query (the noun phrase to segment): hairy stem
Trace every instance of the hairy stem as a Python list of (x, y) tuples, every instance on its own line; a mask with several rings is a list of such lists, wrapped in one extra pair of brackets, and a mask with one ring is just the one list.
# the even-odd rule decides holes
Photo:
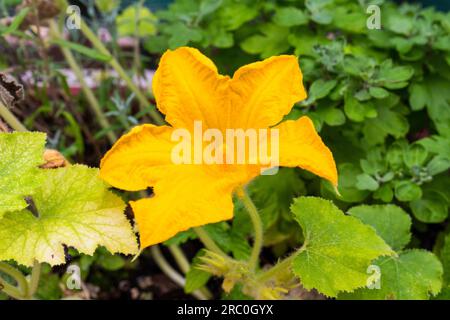
[(0, 115), (11, 128), (17, 131), (24, 132), (28, 131), (27, 130), (24, 125), (20, 122), (8, 108), (0, 101)]
[(299, 251), (296, 252), (290, 256), (282, 260), (272, 267), (266, 271), (260, 273), (257, 277), (258, 281), (262, 283), (272, 278), (277, 275), (277, 274), (290, 268), (294, 259), (299, 253)]
[(229, 258), (229, 257), (214, 241), (209, 235), (203, 227), (196, 227), (194, 228), (193, 229), (195, 233), (196, 233), (200, 240), (207, 249), (216, 253), (222, 256)]
[[(89, 103), (91, 110), (96, 116), (98, 120), (101, 127), (106, 130), (106, 134), (111, 144), (114, 144), (117, 139), (117, 137), (114, 132), (110, 130), (111, 126), (108, 120), (104, 114), (100, 105), (95, 95), (84, 79), (84, 75), (81, 68), (76, 61), (75, 57), (69, 49), (64, 47), (61, 47), (62, 52), (67, 62), (79, 81), (82, 88), (84, 94)], [(59, 39), (64, 40), (55, 22), (51, 20), (50, 25), (51, 30), (54, 36)]]
[(254, 241), (252, 250), (251, 255), (249, 261), (249, 266), (250, 270), (254, 270), (257, 268), (260, 254), (262, 249), (263, 243), (263, 224), (260, 216), (256, 207), (253, 202), (244, 188), (240, 187), (237, 191), (239, 197), (243, 203), (251, 219), (253, 225), (254, 231)]

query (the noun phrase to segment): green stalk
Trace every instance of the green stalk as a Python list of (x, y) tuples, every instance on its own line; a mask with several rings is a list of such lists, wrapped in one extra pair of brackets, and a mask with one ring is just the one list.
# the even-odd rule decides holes
[(40, 277), (41, 273), (41, 264), (37, 261), (35, 261), (34, 264), (32, 271), (31, 277), (29, 283), (28, 298), (32, 298), (36, 292), (39, 286)]
[(190, 267), (190, 263), (189, 262), (182, 251), (178, 245), (170, 245), (168, 247), (177, 264), (183, 273), (185, 274), (189, 271)]
[[(22, 299), (28, 296), (29, 289), (28, 288), (28, 283), (24, 275), (18, 270), (6, 263), (0, 262), (0, 271), (6, 274), (12, 278), (17, 284), (17, 288), (10, 285), (5, 285), (6, 283), (2, 278), (0, 283), (5, 287), (3, 289), (12, 290), (13, 295), (10, 295), (14, 298)], [(17, 293), (20, 293), (18, 298)]]
[(287, 258), (282, 260), (272, 267), (266, 271), (260, 273), (257, 277), (258, 282), (262, 283), (266, 281), (267, 281), (275, 276), (279, 273), (286, 270), (286, 269), (290, 268), (294, 259), (300, 252), (298, 251), (293, 254)]
[(136, 5), (137, 7), (135, 23), (134, 38), (135, 36), (134, 53), (134, 62), (135, 74), (138, 76), (142, 75), (141, 74), (141, 69), (142, 65), (140, 47), (140, 33), (139, 35), (140, 17), (141, 11), (144, 1), (145, 0), (140, 0)]
[(203, 227), (195, 227), (193, 229), (196, 234), (203, 244), (207, 249), (216, 253), (224, 257), (229, 258), (229, 257), (214, 241), (208, 234), (204, 229)]
[[(168, 247), (177, 264), (181, 270), (184, 274), (187, 274), (191, 267), (189, 262), (181, 249), (178, 245), (170, 245)], [(199, 289), (200, 292), (202, 292), (206, 299), (211, 299), (212, 295), (210, 291), (205, 287)]]
[[(84, 79), (84, 75), (81, 68), (76, 61), (74, 56), (71, 51), (67, 48), (61, 47), (62, 52), (67, 62), (72, 70), (76, 76), (81, 85), (83, 92), (87, 99), (92, 112), (96, 115), (100, 125), (104, 130), (107, 130), (106, 134), (111, 144), (115, 144), (117, 137), (114, 132), (110, 130), (111, 126), (108, 120), (104, 114), (98, 101), (93, 92), (89, 87)], [(55, 22), (50, 19), (50, 28), (54, 36), (59, 39), (64, 40)]]
[[(184, 277), (179, 274), (167, 261), (164, 257), (158, 245), (155, 245), (150, 248), (150, 250), (153, 258), (161, 270), (165, 274), (173, 281), (181, 287), (185, 287), (185, 281)], [(207, 300), (208, 298), (203, 293), (197, 290), (191, 294), (201, 300)]]
[(254, 242), (251, 254), (249, 261), (249, 267), (251, 271), (254, 271), (258, 265), (259, 257), (262, 249), (263, 243), (263, 224), (257, 209), (253, 202), (244, 188), (240, 187), (237, 191), (239, 197), (243, 203), (251, 219), (254, 229), (255, 234), (254, 237)]
[(22, 294), (18, 288), (9, 284), (0, 277), (0, 292), (3, 292), (10, 297), (11, 297), (17, 300), (22, 300), (23, 298)]
[(17, 131), (24, 132), (28, 131), (25, 127), (14, 115), (0, 100), (0, 115), (11, 128)]

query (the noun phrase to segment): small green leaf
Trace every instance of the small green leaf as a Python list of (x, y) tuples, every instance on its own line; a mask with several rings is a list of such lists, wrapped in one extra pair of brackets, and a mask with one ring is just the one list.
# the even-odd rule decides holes
[(378, 236), (373, 228), (362, 223), (359, 219), (345, 215), (331, 202), (323, 199), (310, 197), (300, 197), (295, 200), (291, 208), (297, 221), (301, 225), (305, 239), (304, 244), (293, 261), (292, 267), (294, 272), (301, 280), (303, 286), (307, 289), (315, 288), (320, 292), (328, 296), (334, 297), (341, 291), (352, 291), (357, 288), (366, 285), (367, 277), (366, 270), (372, 260), (383, 255), (391, 255), (393, 252), (387, 244)]
[(450, 167), (450, 159), (444, 156), (438, 155), (437, 155), (427, 164), (427, 168), (430, 175), (436, 175), (443, 172), (447, 171)]
[(135, 5), (131, 5), (124, 10), (116, 19), (117, 29), (119, 35), (124, 36), (135, 36), (142, 37), (151, 36), (155, 34), (157, 29), (156, 30), (157, 17), (147, 8), (143, 6)]
[(289, 34), (289, 29), (285, 27), (281, 27), (274, 24), (267, 24), (262, 26), (261, 31), (262, 34), (257, 34), (249, 37), (242, 41), (240, 45), (243, 50), (248, 53), (253, 54), (260, 54), (262, 58), (267, 58), (271, 56), (281, 54), (289, 49), (289, 44), (285, 40)]
[(355, 166), (351, 163), (343, 163), (338, 165), (338, 173), (339, 171), (338, 180), (338, 188), (341, 196), (340, 200), (347, 202), (359, 202), (364, 200), (368, 196), (369, 192), (365, 190), (360, 190), (355, 187), (355, 179), (361, 172), (360, 168)]
[(273, 18), (274, 23), (280, 26), (287, 27), (302, 25), (308, 24), (308, 16), (301, 10), (297, 8), (293, 7), (284, 7), (277, 10)]
[(357, 176), (357, 178), (356, 187), (360, 190), (365, 190), (374, 191), (378, 189), (379, 187), (379, 183), (371, 176), (368, 174), (364, 173)]
[(191, 42), (197, 42), (202, 40), (202, 34), (200, 30), (196, 28), (190, 27), (180, 22), (172, 25), (166, 28), (167, 31), (170, 35), (168, 42), (169, 47), (172, 49), (189, 44)]
[(319, 79), (315, 81), (314, 81), (310, 88), (309, 92), (310, 96), (316, 100), (323, 98), (328, 95), (335, 86), (336, 86), (337, 82), (336, 80), (325, 80)]
[(326, 124), (330, 126), (339, 126), (345, 123), (346, 120), (344, 112), (340, 109), (336, 108), (327, 108), (323, 113), (323, 117)]
[(427, 223), (441, 223), (447, 218), (449, 209), (447, 199), (441, 192), (430, 190), (425, 192), (422, 198), (410, 202), (411, 209), (415, 217), (420, 221)]
[(390, 184), (383, 184), (380, 188), (376, 190), (373, 194), (374, 199), (379, 199), (387, 203), (391, 202), (394, 196), (394, 193), (392, 188)]
[(76, 43), (64, 40), (56, 39), (58, 40), (52, 40), (52, 43), (59, 46), (63, 48), (67, 48), (75, 51), (87, 57), (103, 62), (109, 62), (112, 58), (111, 56), (103, 54), (96, 50)]
[(400, 181), (395, 184), (395, 195), (398, 200), (406, 202), (415, 200), (420, 199), (422, 195), (422, 191), (420, 187), (412, 182), (410, 181)]
[(380, 87), (370, 87), (369, 90), (370, 95), (375, 98), (378, 99), (383, 99), (389, 96), (389, 91), (386, 90)]
[(366, 102), (361, 102), (353, 96), (351, 92), (349, 92), (345, 95), (344, 104), (344, 110), (348, 118), (356, 122), (362, 122), (366, 118), (373, 118), (377, 116), (376, 110), (370, 101)]
[(208, 282), (211, 277), (211, 274), (207, 272), (197, 268), (201, 263), (200, 258), (205, 254), (204, 250), (200, 250), (194, 258), (190, 268), (186, 275), (186, 281), (184, 289), (187, 294), (191, 293), (200, 288), (204, 286)]
[(404, 87), (408, 85), (408, 80), (412, 77), (414, 73), (414, 69), (410, 66), (392, 66), (392, 61), (391, 63), (389, 60), (382, 63), (379, 72), (374, 81), (377, 85), (382, 86), (389, 89), (399, 89)]
[(404, 163), (410, 168), (414, 167), (415, 166), (421, 166), (424, 162), (426, 159), (428, 155), (426, 148), (419, 144), (412, 144), (404, 154)]
[(14, 260), (20, 264), (27, 266), (31, 266), (35, 260), (48, 263), (53, 266), (64, 263), (65, 257), (63, 245), (74, 247), (81, 253), (92, 255), (98, 246), (103, 246), (112, 253), (136, 254), (138, 249), (135, 235), (128, 221), (123, 212), (126, 205), (122, 200), (107, 189), (107, 185), (98, 178), (98, 170), (79, 165), (69, 167), (49, 170), (41, 170), (42, 182), (32, 197), (35, 209), (34, 211), (25, 210), (6, 213), (0, 221), (0, 260)]
[(400, 207), (393, 205), (359, 205), (361, 206), (352, 207), (347, 213), (360, 219), (364, 223), (373, 226), (380, 237), (393, 249), (397, 251), (402, 249), (410, 242), (411, 236), (410, 228), (412, 223), (409, 215)]
[(17, 132), (13, 133), (0, 133), (0, 153), (1, 157), (0, 166), (0, 219), (6, 211), (14, 211), (23, 209), (28, 207), (24, 197), (34, 195), (35, 188), (41, 184), (40, 176), (37, 174), (39, 165), (44, 164), (43, 156), (46, 136), (42, 133), (22, 133)]
[(423, 109), (427, 103), (428, 95), (426, 87), (420, 83), (413, 83), (409, 88), (409, 94), (410, 92), (409, 100), (412, 110), (417, 111)]
[(16, 31), (20, 26), (26, 17), (28, 13), (31, 9), (28, 7), (24, 7), (26, 8), (22, 8), (18, 14), (15, 17), (11, 23), (8, 27), (1, 31), (0, 36), (4, 36), (12, 33)]
[(223, 1), (221, 0), (203, 0), (200, 2), (199, 11), (199, 12), (201, 16), (205, 16), (210, 14), (217, 10), (222, 4)]

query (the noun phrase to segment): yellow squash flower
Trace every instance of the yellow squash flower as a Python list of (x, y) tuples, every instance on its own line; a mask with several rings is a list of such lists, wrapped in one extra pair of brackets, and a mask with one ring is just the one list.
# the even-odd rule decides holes
[(171, 154), (176, 144), (171, 137), (174, 130), (182, 128), (192, 131), (195, 121), (202, 121), (203, 129), (212, 128), (223, 132), (227, 129), (276, 128), (279, 133), (279, 166), (303, 168), (337, 185), (337, 171), (332, 154), (322, 141), (308, 116), (294, 121), (285, 121), (279, 124), (284, 115), (288, 114), (293, 104), (306, 98), (306, 93), (302, 83), (302, 74), (296, 57), (287, 55), (272, 57), (260, 62), (252, 63), (237, 70), (232, 78), (218, 74), (217, 68), (212, 61), (193, 48), (183, 47), (173, 51), (169, 50), (163, 55), (153, 80), (153, 90), (159, 110), (164, 114), (170, 126), (157, 126), (149, 124), (138, 126), (122, 137), (117, 142), (101, 161), (100, 176), (113, 186), (123, 190), (136, 191), (153, 187), (154, 196), (130, 203), (135, 215), (140, 233), (141, 249), (162, 242), (189, 228), (230, 219), (233, 215), (232, 193), (238, 187), (244, 185), (260, 173), (261, 166), (254, 164), (174, 164)]

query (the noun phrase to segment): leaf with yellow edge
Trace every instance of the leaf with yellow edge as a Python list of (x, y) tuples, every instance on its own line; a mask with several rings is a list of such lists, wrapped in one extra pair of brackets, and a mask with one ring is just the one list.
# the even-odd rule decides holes
[(364, 224), (356, 218), (347, 216), (330, 201), (312, 197), (301, 197), (296, 199), (291, 209), (296, 219), (301, 226), (305, 237), (304, 244), (293, 261), (292, 270), (300, 279), (306, 289), (316, 288), (319, 292), (331, 297), (336, 297), (340, 291), (352, 291), (367, 284), (368, 275), (366, 271), (372, 260), (378, 257), (394, 253), (390, 247), (378, 236), (373, 228)]
[(13, 133), (0, 133), (0, 219), (5, 212), (24, 209), (27, 205), (24, 197), (32, 195), (35, 189), (40, 183), (37, 174), (39, 165), (43, 164), (43, 158), (45, 142), (45, 134), (41, 133), (23, 132), (17, 132)]
[(98, 246), (103, 246), (112, 253), (136, 254), (138, 249), (135, 236), (128, 221), (123, 212), (126, 205), (121, 199), (108, 190), (108, 186), (98, 178), (98, 170), (84, 166), (78, 165), (70, 167), (40, 171), (42, 183), (35, 193), (32, 198), (33, 202), (28, 209), (6, 213), (0, 221), (0, 260), (14, 260), (25, 266), (31, 266), (35, 260), (53, 265), (63, 264), (65, 260), (63, 245), (74, 247), (81, 253), (92, 255)]

